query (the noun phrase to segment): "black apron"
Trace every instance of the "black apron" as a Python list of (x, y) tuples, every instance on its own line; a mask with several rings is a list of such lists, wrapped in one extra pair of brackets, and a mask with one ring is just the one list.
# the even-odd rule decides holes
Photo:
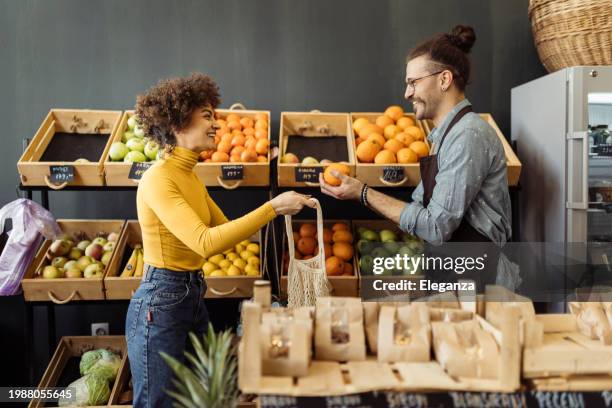
[[(429, 270), (428, 276), (435, 280), (442, 281), (456, 281), (457, 278), (462, 279), (470, 279), (476, 281), (477, 292), (484, 292), (484, 285), (494, 283), (496, 274), (499, 252), (496, 245), (491, 244), (482, 247), (474, 246), (471, 252), (469, 248), (461, 249), (461, 254), (454, 254), (457, 255), (478, 257), (483, 255), (483, 251), (487, 253), (487, 258), (485, 262), (485, 269), (482, 271), (466, 272), (460, 276), (455, 273), (436, 271)], [(436, 183), (436, 177), (439, 171), (437, 158), (437, 154), (422, 157), (420, 160), (420, 172), (424, 190), (423, 199), (423, 206), (427, 207), (431, 200)], [(447, 242), (492, 242), (488, 237), (482, 234), (471, 226), (464, 215), (459, 225)], [(440, 141), (437, 152), (441, 151), (442, 146), (449, 132), (467, 113), (472, 112), (471, 106), (466, 106), (457, 113), (450, 123)], [(431, 245), (427, 256), (444, 256), (445, 252), (432, 249)]]

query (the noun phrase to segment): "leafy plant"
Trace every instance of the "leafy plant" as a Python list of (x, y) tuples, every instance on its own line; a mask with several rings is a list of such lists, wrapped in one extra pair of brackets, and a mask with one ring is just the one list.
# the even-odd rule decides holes
[(233, 407), (237, 404), (238, 396), (236, 347), (233, 341), (233, 334), (228, 330), (216, 334), (209, 323), (208, 332), (203, 338), (203, 344), (193, 332), (189, 335), (195, 354), (185, 352), (185, 356), (191, 367), (189, 367), (166, 353), (161, 352), (162, 357), (171, 368), (175, 375), (173, 382), (176, 388), (174, 391), (167, 391), (169, 395), (175, 399), (174, 407), (183, 408), (220, 408)]

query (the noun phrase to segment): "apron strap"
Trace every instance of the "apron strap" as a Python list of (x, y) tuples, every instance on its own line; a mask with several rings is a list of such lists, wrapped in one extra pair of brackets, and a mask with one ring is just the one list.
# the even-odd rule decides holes
[(468, 105), (459, 111), (452, 120), (449, 124), (441, 140), (440, 141), (437, 151), (439, 152), (446, 137), (450, 131), (466, 114), (471, 112), (473, 111), (471, 105)]

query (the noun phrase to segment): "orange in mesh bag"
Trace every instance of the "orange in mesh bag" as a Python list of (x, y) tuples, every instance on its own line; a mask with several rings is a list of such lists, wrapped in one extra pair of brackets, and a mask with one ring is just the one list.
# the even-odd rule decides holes
[(295, 245), (293, 237), (292, 218), (290, 215), (285, 215), (285, 220), (289, 255), (288, 278), (288, 307), (314, 306), (317, 298), (322, 297), (329, 296), (331, 291), (331, 286), (327, 278), (325, 267), (323, 232), (323, 219), (321, 206), (318, 200), (312, 199), (316, 205), (318, 252), (312, 258), (305, 260), (300, 260), (295, 258)]

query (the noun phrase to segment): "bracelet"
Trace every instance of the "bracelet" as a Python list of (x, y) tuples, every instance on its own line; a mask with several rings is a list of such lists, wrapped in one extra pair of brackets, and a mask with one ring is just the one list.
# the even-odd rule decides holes
[(368, 207), (367, 196), (368, 185), (366, 184), (364, 184), (362, 188), (360, 198), (361, 204), (367, 207)]

